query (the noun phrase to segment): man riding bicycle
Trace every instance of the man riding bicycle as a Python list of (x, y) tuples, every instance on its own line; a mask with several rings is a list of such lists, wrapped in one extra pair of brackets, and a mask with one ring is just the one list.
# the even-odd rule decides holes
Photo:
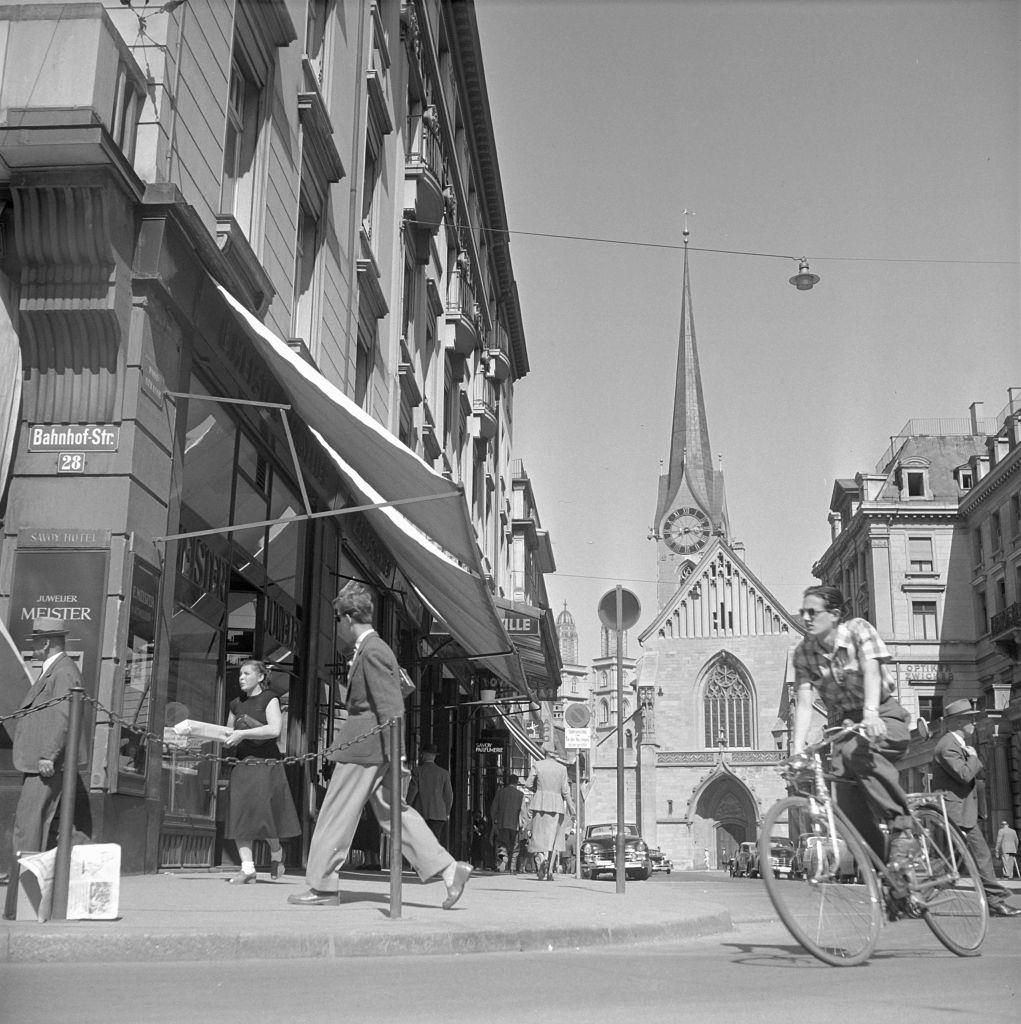
[(861, 617), (843, 621), (844, 597), (836, 587), (814, 586), (805, 590), (800, 614), (808, 633), (795, 649), (794, 662), (797, 693), (791, 749), (795, 758), (802, 754), (811, 723), (815, 693), (819, 695), (827, 711), (829, 725), (838, 726), (847, 720), (862, 723), (864, 735), (857, 733), (833, 745), (832, 772), (858, 785), (838, 785), (837, 802), (877, 855), (884, 859), (884, 838), (878, 824), (885, 821), (890, 837), (888, 856), (890, 866), (901, 866), (908, 871), (919, 848), (912, 826), (909, 806), (894, 764), (906, 751), (910, 736), (909, 713), (893, 697), (893, 685), (885, 664), (892, 657), (874, 627)]

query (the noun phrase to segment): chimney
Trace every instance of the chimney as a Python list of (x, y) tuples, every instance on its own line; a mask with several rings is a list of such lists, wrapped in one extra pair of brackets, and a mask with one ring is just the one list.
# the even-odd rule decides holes
[(974, 402), (969, 406), (970, 412), (972, 434), (976, 435), (986, 433), (980, 426), (980, 421), (983, 417), (983, 411), (984, 403), (980, 402)]

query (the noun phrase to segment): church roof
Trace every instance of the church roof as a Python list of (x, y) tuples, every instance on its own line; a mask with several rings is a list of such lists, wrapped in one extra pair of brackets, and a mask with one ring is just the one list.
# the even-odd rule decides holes
[[(787, 634), (795, 641), (803, 634), (803, 626), (771, 593), (723, 537), (716, 536), (708, 546), (690, 574), (679, 586), (673, 597), (660, 608), (656, 616), (638, 637), (641, 644), (660, 635), (681, 638), (778, 635)], [(732, 622), (712, 624), (713, 608), (706, 622), (702, 587), (730, 583)]]

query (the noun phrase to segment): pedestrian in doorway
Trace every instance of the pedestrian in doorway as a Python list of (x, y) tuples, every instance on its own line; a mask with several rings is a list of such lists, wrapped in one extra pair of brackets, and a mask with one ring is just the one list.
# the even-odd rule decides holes
[(421, 814), (440, 843), (444, 844), (447, 826), (453, 802), (453, 793), (449, 771), (436, 763), (438, 748), (432, 744), (422, 748), (419, 765), (413, 770), (406, 798), (408, 803)]
[(285, 869), (281, 839), (299, 835), (301, 830), (294, 803), (283, 767), (278, 742), (281, 733), (283, 717), (278, 697), (268, 686), (269, 669), (263, 661), (248, 659), (241, 664), (239, 672), (241, 695), (230, 703), (227, 726), (231, 731), (224, 743), (226, 750), (240, 759), (230, 773), (226, 837), (234, 840), (238, 850), (240, 868), (228, 881), (232, 884), (254, 883), (257, 877), (254, 859), (254, 839), (264, 839), (269, 847), (271, 862), (270, 873), (272, 880), (283, 877)]
[(490, 806), (490, 815), (496, 850), (496, 871), (501, 872), (508, 870), (518, 832), (523, 794), (518, 785), (518, 777), (512, 774), (508, 776), (507, 783), (498, 790)]
[(980, 824), (976, 780), (985, 769), (972, 743), (975, 733), (975, 719), (979, 714), (965, 698), (947, 703), (943, 718), (946, 731), (937, 743), (933, 756), (932, 790), (943, 790), (949, 818), (961, 831), (974, 858), (989, 905), (989, 913), (994, 916), (1009, 917), (1021, 915), (1021, 910), (1006, 903), (1012, 892), (996, 878), (994, 864)]
[(996, 836), (995, 845), (996, 856), (1000, 859), (1004, 877), (1012, 880), (1017, 869), (1018, 834), (1004, 819)]
[(388, 722), (404, 715), (399, 666), (391, 649), (373, 629), (374, 603), (372, 592), (362, 584), (350, 580), (333, 601), (339, 641), (352, 651), (348, 673), (348, 718), (339, 726), (334, 746), (325, 754), (335, 765), (318, 817), (307, 859), (306, 879), (309, 889), (304, 894), (288, 896), (288, 902), (297, 905), (340, 905), (338, 873), (346, 860), (363, 805), (368, 801), (385, 835), (390, 835), (392, 814), (400, 814), (402, 849), (391, 854), (407, 858), (423, 882), (441, 876), (447, 891), (442, 907), (449, 910), (459, 901), (473, 869), (470, 864), (456, 861), (440, 844), (419, 813), (390, 788), (390, 758), (400, 756), (400, 751), (390, 751)]
[(575, 819), (575, 808), (571, 797), (567, 769), (555, 756), (555, 745), (548, 740), (542, 744), (543, 759), (533, 764), (525, 786), (535, 791), (530, 802), (531, 820), (531, 836), (529, 840), (529, 851), (535, 856), (537, 877), (541, 880), (553, 880), (553, 863), (555, 856), (564, 850), (564, 819), (565, 807), (571, 818)]
[(39, 666), (39, 676), (19, 708), (31, 712), (18, 720), (13, 740), (13, 768), (23, 773), (21, 790), (15, 813), (12, 834), (14, 853), (42, 852), (61, 797), (64, 770), (77, 771), (77, 766), (64, 764), (70, 706), (66, 699), (45, 708), (48, 702), (67, 696), (72, 688), (82, 686), (82, 676), (75, 662), (66, 652), (68, 630), (64, 619), (48, 616), (34, 618), (31, 639), (34, 665)]
[(532, 793), (519, 780), (518, 789), (522, 795), (522, 799), (518, 822), (516, 838), (511, 850), (509, 870), (511, 874), (516, 874), (522, 871), (534, 870), (534, 860), (528, 850), (528, 845), (531, 834), (531, 815), (530, 804)]

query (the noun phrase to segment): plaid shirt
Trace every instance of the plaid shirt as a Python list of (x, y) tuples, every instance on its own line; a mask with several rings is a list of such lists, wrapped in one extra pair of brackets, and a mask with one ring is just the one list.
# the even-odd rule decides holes
[(880, 663), (881, 678), (880, 703), (893, 696), (893, 685), (885, 663), (892, 657), (873, 626), (862, 618), (855, 618), (838, 624), (833, 651), (827, 651), (810, 636), (805, 637), (797, 647), (794, 654), (794, 667), (797, 687), (807, 683), (818, 691), (826, 707), (831, 725), (839, 724), (846, 718), (860, 719), (864, 703), (864, 667), (867, 660), (874, 660)]

